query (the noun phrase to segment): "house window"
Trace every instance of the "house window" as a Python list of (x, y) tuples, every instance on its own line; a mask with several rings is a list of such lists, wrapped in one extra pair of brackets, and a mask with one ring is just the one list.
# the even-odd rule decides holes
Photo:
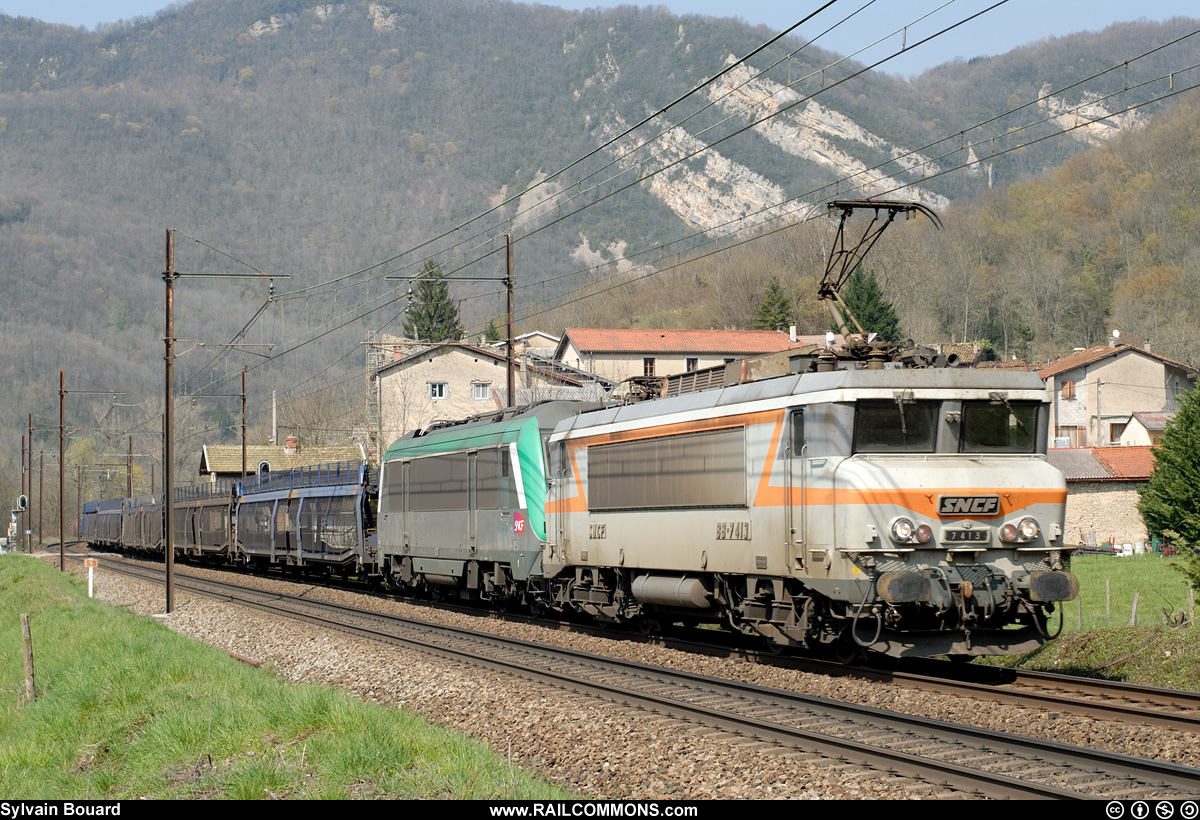
[(1075, 381), (1063, 381), (1061, 389), (1061, 397), (1064, 399), (1073, 399), (1075, 396)]
[(686, 358), (686, 372), (694, 372), (698, 370), (698, 358)]
[(443, 382), (429, 382), (429, 396), (431, 400), (441, 400), (446, 398), (448, 392), (447, 387), (447, 383)]
[(644, 358), (643, 360), (644, 376), (655, 376), (655, 358)]
[(1121, 422), (1119, 423), (1110, 423), (1109, 428), (1109, 442), (1113, 444), (1119, 443), (1122, 435), (1127, 426), (1127, 422)]
[(1086, 438), (1083, 426), (1058, 426), (1056, 429), (1056, 439), (1066, 439), (1065, 446), (1075, 448), (1086, 446)]
[(491, 388), (491, 383), (472, 383), (472, 398), (476, 401), (484, 401), (489, 400)]

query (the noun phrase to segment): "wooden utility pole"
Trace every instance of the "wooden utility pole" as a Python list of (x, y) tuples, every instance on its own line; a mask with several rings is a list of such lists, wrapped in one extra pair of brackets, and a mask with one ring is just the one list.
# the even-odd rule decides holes
[(27, 553), (31, 551), (32, 531), (32, 509), (31, 505), (33, 495), (32, 490), (33, 468), (32, 454), (33, 438), (33, 414), (29, 413), (29, 427), (28, 470), (29, 481), (28, 496), (28, 510), (23, 522), (23, 530), (25, 531), (26, 549)]
[(247, 412), (246, 383), (247, 369), (244, 363), (242, 373), (242, 388), (241, 392), (242, 414), (242, 427), (241, 431), (242, 435), (242, 477), (245, 478), (247, 474)]
[(44, 543), (43, 533), (44, 513), (44, 450), (39, 450), (39, 485), (38, 504), (39, 516), (38, 539), (39, 545)]
[(60, 383), (59, 444), (60, 459), (59, 480), (59, 512), (60, 573), (65, 571), (65, 547), (63, 509), (64, 470), (65, 458), (63, 459), (65, 435), (65, 371), (60, 371)]
[(133, 446), (132, 437), (130, 434), (128, 441), (127, 470), (127, 498), (133, 498), (132, 485), (132, 468)]
[(513, 290), (514, 264), (511, 233), (505, 235), (506, 265), (506, 276), (505, 281), (507, 297), (507, 334), (506, 357), (508, 408), (515, 407), (515, 379), (513, 354), (514, 342), (514, 295)]
[[(31, 493), (27, 485), (26, 470), (26, 440), (24, 435), (22, 435), (21, 470), (21, 496), (25, 498), (26, 502), (26, 506), (28, 506), (28, 498)], [(25, 511), (20, 509), (21, 525), (21, 533), (18, 538), (17, 543), (18, 548), (24, 543), (25, 515)], [(29, 482), (31, 484), (31, 476)]]
[(164, 338), (165, 352), (165, 398), (163, 422), (164, 482), (163, 526), (165, 549), (166, 583), (165, 611), (168, 615), (173, 611), (174, 595), (174, 546), (172, 514), (173, 498), (173, 373), (174, 366), (173, 336), (173, 287), (177, 274), (174, 267), (173, 230), (167, 228), (165, 240), (165, 267), (163, 275), (165, 286), (165, 334)]

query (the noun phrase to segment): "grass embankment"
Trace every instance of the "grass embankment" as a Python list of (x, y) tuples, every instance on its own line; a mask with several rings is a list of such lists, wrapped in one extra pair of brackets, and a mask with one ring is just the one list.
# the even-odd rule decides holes
[[(1149, 685), (1200, 691), (1200, 627), (1188, 623), (1190, 600), (1184, 576), (1171, 568), (1172, 560), (1153, 555), (1124, 557), (1080, 556), (1073, 559), (1071, 568), (1080, 580), (1080, 599), (1067, 603), (1063, 609), (1063, 632), (1060, 637), (1026, 656), (993, 659), (989, 662), (1074, 675), (1082, 675)], [(1135, 625), (1130, 625), (1135, 592), (1138, 600)], [(1057, 615), (1051, 626), (1057, 627)]]
[[(177, 635), (156, 622), (86, 599), (86, 584), (32, 557), (0, 555), (0, 669), (3, 673), (0, 712), (0, 793), (9, 798), (322, 798), (559, 799), (571, 796), (560, 788), (514, 768), (482, 744), (432, 726), (415, 713), (365, 704), (331, 688), (291, 684), (267, 670), (248, 667), (216, 650)], [(19, 615), (31, 615), (38, 701), (26, 705)]]

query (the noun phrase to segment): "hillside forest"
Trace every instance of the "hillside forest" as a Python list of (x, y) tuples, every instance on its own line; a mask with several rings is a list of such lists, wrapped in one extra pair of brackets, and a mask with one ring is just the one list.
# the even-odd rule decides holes
[[(747, 125), (750, 114), (715, 103), (704, 84), (775, 34), (732, 18), (676, 17), (660, 7), (578, 11), (492, 0), (316, 3), (299, 0), (196, 0), (91, 32), (0, 15), (0, 338), (5, 348), (6, 389), (0, 392), (0, 494), (17, 495), (21, 442), (33, 414), (33, 451), (45, 454), (47, 482), (56, 477), (60, 370), (66, 374), (66, 462), (80, 467), (87, 495), (123, 494), (126, 453), (133, 449), (137, 492), (161, 472), (164, 234), (176, 228), (177, 472), (194, 477), (201, 445), (240, 437), (240, 377), (247, 372), (250, 441), (267, 442), (274, 398), (280, 430), (313, 445), (364, 438), (366, 339), (404, 328), (408, 277), (433, 259), (446, 274), (468, 338), (502, 325), (503, 297), (503, 276), (503, 234), (515, 233), (517, 332), (569, 327), (751, 328), (773, 278), (790, 301), (801, 333), (823, 333), (829, 321), (813, 299), (834, 229), (824, 202), (878, 192), (936, 203), (945, 229), (915, 218), (887, 232), (866, 263), (900, 315), (900, 332), (919, 342), (981, 341), (1006, 358), (1040, 360), (1105, 340), (1113, 328), (1171, 358), (1200, 364), (1200, 253), (1193, 225), (1199, 206), (1200, 104), (1189, 89), (1199, 82), (1200, 21), (1136, 22), (1035, 43), (998, 56), (944, 64), (908, 81), (844, 62), (815, 45), (784, 38), (749, 61), (773, 99), (810, 101), (787, 115), (787, 136)], [(958, 147), (972, 127), (1004, 148), (986, 156)], [(661, 132), (669, 147), (634, 162), (622, 151)], [(879, 185), (846, 184), (840, 163), (880, 170)], [(607, 148), (614, 134), (678, 98), (686, 100)], [(1082, 129), (1054, 112), (1086, 104), (1096, 119)], [(666, 169), (671, 149), (716, 146)], [(618, 189), (616, 173), (645, 175)], [(567, 166), (573, 175), (531, 187)]]

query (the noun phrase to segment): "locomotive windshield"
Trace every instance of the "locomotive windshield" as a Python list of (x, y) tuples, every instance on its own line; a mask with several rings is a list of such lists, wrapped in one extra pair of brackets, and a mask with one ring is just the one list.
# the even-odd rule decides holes
[(1033, 402), (1010, 402), (1001, 398), (994, 401), (969, 401), (963, 403), (960, 448), (961, 453), (1030, 453), (1034, 451), (1037, 420), (1038, 404)]
[(935, 451), (938, 414), (940, 401), (917, 401), (910, 398), (899, 397), (891, 400), (864, 400), (856, 403), (855, 440), (854, 451), (864, 453), (915, 452), (928, 453)]

